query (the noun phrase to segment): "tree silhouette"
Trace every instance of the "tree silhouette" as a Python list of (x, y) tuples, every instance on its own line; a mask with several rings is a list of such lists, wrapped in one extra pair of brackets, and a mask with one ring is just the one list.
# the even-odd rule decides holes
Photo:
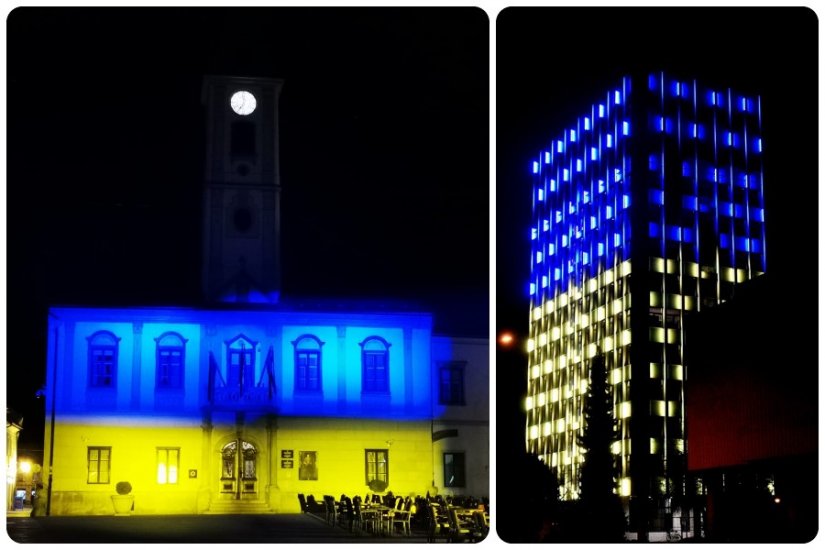
[[(580, 534), (590, 541), (598, 542), (621, 541), (624, 536), (624, 515), (619, 497), (613, 492), (616, 486), (615, 476), (616, 472), (611, 446), (614, 440), (614, 426), (612, 398), (608, 384), (604, 355), (596, 354), (591, 363), (588, 392), (584, 404), (584, 425), (582, 433), (578, 438), (578, 443), (585, 455), (585, 459), (580, 472), (581, 527)], [(594, 525), (600, 526), (594, 529)]]

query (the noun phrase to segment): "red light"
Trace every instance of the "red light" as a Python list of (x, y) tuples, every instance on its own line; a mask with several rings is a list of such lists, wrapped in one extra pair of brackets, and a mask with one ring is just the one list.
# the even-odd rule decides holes
[(500, 335), (499, 339), (499, 343), (503, 346), (508, 347), (513, 344), (515, 339), (512, 333), (506, 332)]

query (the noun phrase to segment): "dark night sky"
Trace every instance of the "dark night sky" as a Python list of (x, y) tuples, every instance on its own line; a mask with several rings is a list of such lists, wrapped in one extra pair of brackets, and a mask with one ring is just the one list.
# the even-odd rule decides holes
[[(764, 148), (768, 272), (787, 295), (779, 296), (766, 306), (799, 325), (799, 352), (813, 364), (817, 363), (818, 208), (818, 24), (815, 12), (802, 8), (555, 8), (504, 10), (497, 19), (496, 102), (496, 324), (499, 329), (511, 329), (526, 339), (529, 311), (527, 288), (529, 270), (530, 160), (631, 69), (661, 70), (686, 78), (762, 96)], [(524, 420), (514, 412), (526, 389), (526, 358), (519, 351), (497, 352), (497, 430), (500, 467), (509, 458), (506, 451), (514, 447), (523, 449)], [(786, 348), (788, 342), (773, 342), (778, 351)], [(503, 485), (499, 466), (499, 488)]]
[(205, 73), (284, 78), (280, 108), (283, 256), (283, 292), (289, 296), (397, 298), (417, 300), (429, 309), (460, 311), (475, 307), (473, 332), (486, 335), (489, 264), (489, 19), (479, 9), (347, 9), (95, 8), (91, 9), (17, 9), (7, 19), (8, 134), (7, 251), (8, 335), (8, 405), (26, 414), (23, 446), (41, 444), (42, 405), (32, 397), (44, 380), (46, 308), (50, 304), (196, 305), (200, 299), (200, 231), (205, 138), (200, 92)]

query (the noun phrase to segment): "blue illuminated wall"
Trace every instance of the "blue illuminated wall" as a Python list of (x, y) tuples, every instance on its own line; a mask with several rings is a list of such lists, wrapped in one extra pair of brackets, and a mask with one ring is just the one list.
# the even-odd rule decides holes
[(623, 496), (663, 498), (674, 484), (664, 464), (685, 452), (684, 382), (686, 375), (682, 326), (685, 316), (729, 299), (737, 285), (766, 271), (762, 117), (760, 97), (659, 73), (627, 76), (548, 142), (531, 162), (532, 190), (529, 357), (528, 370), (526, 448), (556, 470), (563, 498), (577, 499), (580, 467), (585, 457), (577, 442), (584, 426), (584, 405), (591, 363), (597, 355), (604, 359), (613, 396), (616, 437), (613, 449), (620, 472), (616, 491)]

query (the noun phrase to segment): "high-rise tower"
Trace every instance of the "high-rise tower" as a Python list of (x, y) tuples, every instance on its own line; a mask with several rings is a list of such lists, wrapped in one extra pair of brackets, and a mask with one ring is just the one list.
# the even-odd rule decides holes
[(762, 161), (761, 98), (656, 73), (626, 76), (543, 150), (532, 163), (533, 197), (531, 229), (530, 328), (528, 377), (526, 447), (557, 472), (563, 499), (577, 499), (580, 468), (585, 458), (576, 439), (583, 429), (583, 410), (591, 363), (598, 354), (604, 358), (613, 399), (616, 429), (613, 447), (618, 472), (617, 493), (632, 503), (654, 502), (664, 509), (683, 481), (677, 473), (685, 451), (684, 384), (687, 374), (684, 356), (683, 320), (687, 315), (730, 298), (739, 283), (765, 272), (765, 220)]

